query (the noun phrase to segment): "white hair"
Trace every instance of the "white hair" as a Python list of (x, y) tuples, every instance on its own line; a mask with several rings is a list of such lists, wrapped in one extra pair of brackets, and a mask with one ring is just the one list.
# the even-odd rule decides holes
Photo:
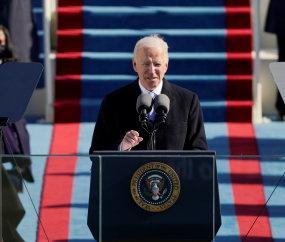
[(150, 48), (155, 47), (163, 46), (163, 48), (165, 52), (165, 56), (167, 59), (167, 60), (169, 59), (168, 52), (168, 48), (169, 48), (167, 44), (160, 35), (156, 34), (148, 36), (147, 36), (141, 39), (136, 43), (133, 54), (134, 54), (134, 58), (135, 62), (137, 60), (137, 56), (138, 50), (144, 47)]

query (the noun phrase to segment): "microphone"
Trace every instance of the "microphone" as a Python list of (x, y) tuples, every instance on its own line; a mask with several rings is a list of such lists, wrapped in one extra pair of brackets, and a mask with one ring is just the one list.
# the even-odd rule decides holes
[(167, 95), (163, 94), (161, 94), (157, 96), (156, 97), (154, 100), (154, 111), (157, 113), (156, 118), (160, 124), (164, 124), (165, 123), (167, 119), (167, 115), (169, 111), (170, 104), (170, 100)]
[(139, 114), (139, 120), (141, 123), (141, 124), (145, 126), (149, 121), (148, 113), (150, 112), (152, 108), (152, 104), (153, 100), (151, 95), (149, 94), (142, 94), (137, 98), (136, 109)]

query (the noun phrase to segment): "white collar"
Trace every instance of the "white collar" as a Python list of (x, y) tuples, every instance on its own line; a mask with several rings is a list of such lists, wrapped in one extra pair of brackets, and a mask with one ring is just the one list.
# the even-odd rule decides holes
[(142, 94), (143, 93), (148, 93), (146, 94), (152, 93), (150, 92), (157, 94), (155, 95), (160, 95), (162, 91), (163, 84), (163, 80), (162, 80), (155, 90), (151, 91), (150, 91), (143, 87), (139, 79), (139, 86)]

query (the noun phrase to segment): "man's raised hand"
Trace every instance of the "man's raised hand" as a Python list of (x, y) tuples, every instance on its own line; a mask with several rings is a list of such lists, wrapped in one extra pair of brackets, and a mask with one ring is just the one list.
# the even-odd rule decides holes
[(143, 139), (144, 138), (139, 137), (139, 133), (136, 131), (132, 130), (128, 132), (127, 132), (122, 141), (121, 146), (121, 151), (124, 151), (129, 150), (133, 147), (139, 144)]

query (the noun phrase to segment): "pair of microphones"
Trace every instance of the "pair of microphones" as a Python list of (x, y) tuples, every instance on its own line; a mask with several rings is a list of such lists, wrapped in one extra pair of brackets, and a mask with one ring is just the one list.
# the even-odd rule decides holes
[[(139, 114), (139, 120), (141, 124), (142, 128), (144, 128), (147, 132), (148, 133), (150, 138), (150, 142), (152, 143), (152, 149), (155, 149), (155, 134), (158, 129), (161, 125), (165, 124), (167, 119), (167, 115), (169, 111), (170, 105), (170, 100), (167, 95), (163, 94), (158, 95), (153, 99), (151, 95), (149, 94), (142, 94), (138, 97), (136, 105), (136, 109)], [(152, 106), (154, 109), (155, 114), (156, 112), (156, 116), (154, 122), (152, 122), (149, 118), (149, 113), (152, 109)]]
[(153, 107), (156, 114), (156, 120), (159, 122), (165, 123), (167, 119), (167, 115), (169, 111), (170, 101), (170, 100), (167, 95), (163, 94), (157, 95), (154, 100), (150, 94), (142, 94), (138, 97), (137, 101), (136, 108), (140, 116), (139, 117), (140, 123), (149, 121), (148, 113), (152, 110), (152, 106)]

